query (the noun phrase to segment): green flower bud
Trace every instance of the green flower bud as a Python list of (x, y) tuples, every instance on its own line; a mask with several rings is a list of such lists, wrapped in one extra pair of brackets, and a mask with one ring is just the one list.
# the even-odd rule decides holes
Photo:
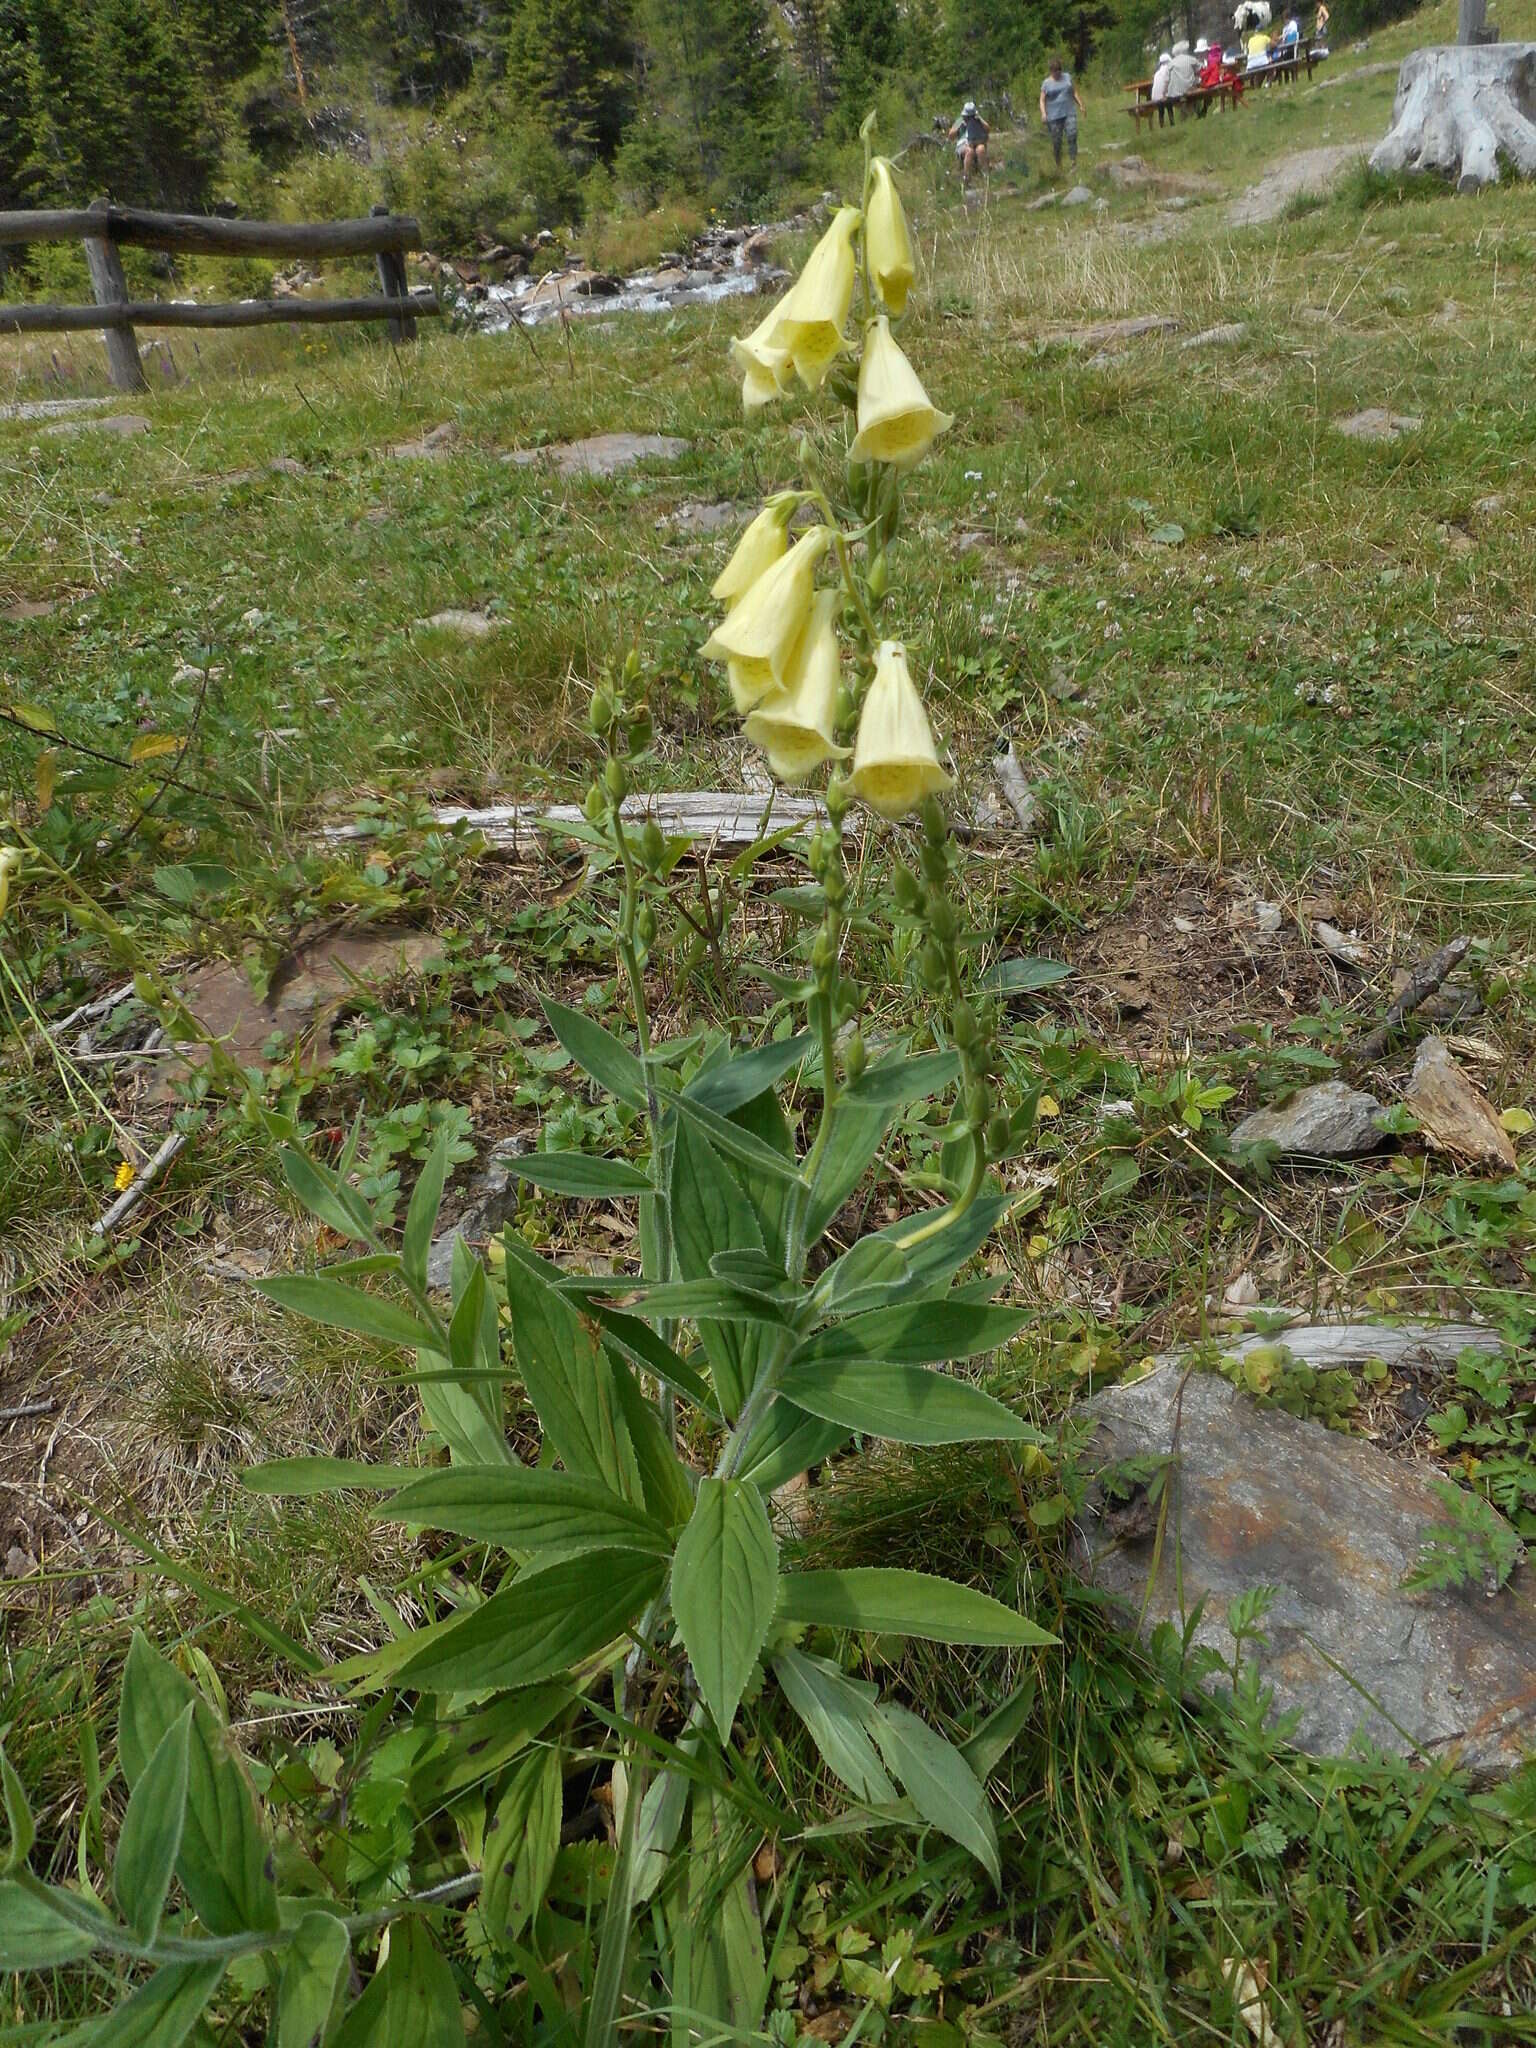
[(1011, 1146), (1012, 1132), (1009, 1117), (999, 1112), (992, 1115), (987, 1124), (985, 1132), (985, 1147), (989, 1157), (996, 1160), (1005, 1156)]
[(589, 709), (589, 726), (594, 735), (601, 737), (606, 734), (613, 721), (614, 711), (612, 698), (606, 689), (598, 688), (594, 692)]
[(608, 806), (602, 787), (595, 781), (588, 789), (583, 804), (583, 815), (588, 823), (597, 826), (601, 825), (606, 817)]
[(651, 745), (654, 735), (654, 726), (652, 716), (648, 708), (642, 705), (633, 718), (629, 721), (626, 732), (627, 750), (633, 756), (645, 752)]
[(629, 790), (629, 780), (622, 763), (611, 757), (604, 768), (604, 786), (609, 800), (616, 806), (622, 802)]
[(850, 1082), (856, 1082), (864, 1073), (867, 1063), (867, 1053), (862, 1034), (856, 1030), (850, 1036), (844, 1049), (844, 1063), (846, 1076)]
[(945, 846), (925, 843), (922, 849), (920, 860), (923, 874), (932, 884), (941, 885), (948, 880), (948, 864)]
[(653, 874), (659, 873), (665, 858), (666, 849), (664, 836), (654, 819), (647, 819), (642, 829), (639, 840), (640, 857), (647, 870)]
[(978, 1031), (975, 1013), (969, 1003), (963, 1000), (956, 1005), (952, 1019), (951, 1030), (955, 1045), (963, 1051), (971, 1048), (977, 1041)]
[(835, 774), (829, 779), (825, 798), (828, 811), (833, 827), (838, 828), (838, 840), (841, 845), (841, 824), (852, 802), (852, 797), (845, 779), (841, 775)]
[(657, 936), (657, 920), (653, 907), (647, 903), (640, 906), (636, 919), (636, 935), (642, 946), (648, 949), (654, 944)]
[(958, 920), (954, 909), (947, 896), (935, 890), (931, 896), (928, 917), (929, 926), (935, 938), (942, 944), (948, 946), (954, 944), (959, 934)]
[(991, 1114), (991, 1093), (985, 1081), (977, 1081), (966, 1091), (965, 1104), (967, 1119), (974, 1129), (982, 1130)]
[(920, 969), (923, 982), (931, 993), (942, 994), (948, 987), (948, 976), (947, 965), (943, 950), (930, 938), (923, 946), (920, 957)]
[(876, 556), (869, 569), (866, 581), (869, 594), (872, 600), (878, 604), (885, 594), (888, 586), (888, 572), (885, 554), (882, 552)]
[(902, 864), (896, 868), (892, 882), (893, 893), (898, 909), (911, 915), (922, 907), (922, 890), (918, 879), (906, 865)]
[(929, 796), (922, 806), (922, 824), (925, 837), (930, 846), (939, 847), (944, 845), (948, 837), (948, 825), (942, 808), (935, 797)]
[(638, 649), (632, 647), (626, 654), (622, 672), (623, 678), (626, 684), (633, 684), (639, 680), (642, 670), (641, 657)]
[(845, 730), (854, 723), (857, 712), (857, 707), (853, 693), (846, 684), (841, 684), (837, 690), (834, 700), (834, 723), (839, 730)]
[(831, 934), (824, 928), (819, 930), (812, 948), (812, 964), (819, 976), (824, 976), (835, 966), (837, 954), (836, 945)]

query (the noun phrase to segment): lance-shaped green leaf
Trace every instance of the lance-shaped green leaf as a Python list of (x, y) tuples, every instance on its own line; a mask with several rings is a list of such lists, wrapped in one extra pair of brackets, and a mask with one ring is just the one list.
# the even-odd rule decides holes
[[(734, 1172), (707, 1141), (687, 1123), (680, 1123), (674, 1138), (671, 1187), (671, 1214), (677, 1271), (682, 1282), (698, 1287), (714, 1283), (710, 1262), (721, 1251), (751, 1252), (766, 1257), (759, 1221)], [(736, 1416), (755, 1377), (760, 1341), (754, 1329), (728, 1309), (728, 1319), (714, 1319), (701, 1311), (699, 1334), (710, 1364), (722, 1411), (728, 1419)], [(784, 1313), (777, 1304), (768, 1304), (776, 1318)], [(762, 1298), (750, 1292), (747, 1298), (763, 1305)]]
[[(60, 1966), (89, 1954), (93, 1946), (92, 1938), (41, 1896), (13, 1880), (0, 1880), (0, 1970), (41, 1970)], [(111, 1933), (110, 1923), (103, 1921), (103, 1933)]]
[(925, 1367), (894, 1365), (860, 1357), (787, 1368), (779, 1391), (801, 1409), (852, 1430), (903, 1443), (934, 1445), (971, 1441), (1038, 1441), (1038, 1432), (1002, 1404), (969, 1383)]
[[(938, 1288), (984, 1245), (1008, 1208), (1005, 1196), (981, 1195), (968, 1208), (950, 1218), (939, 1212), (906, 1218), (860, 1241), (854, 1250), (871, 1247), (866, 1256), (875, 1261), (875, 1247), (888, 1248), (905, 1262), (905, 1273), (887, 1276), (872, 1269), (865, 1283), (857, 1287), (832, 1282), (833, 1268), (821, 1276), (816, 1289), (818, 1308), (835, 1292), (835, 1310), (842, 1315), (852, 1315), (868, 1309), (887, 1308)], [(938, 1223), (927, 1237), (918, 1234)]]
[(0, 1875), (7, 1875), (26, 1863), (35, 1840), (35, 1823), (23, 1785), (0, 1744), (0, 1783), (7, 1826), (7, 1839), (0, 1853)]
[(327, 2048), (464, 2048), (465, 2029), (453, 1972), (424, 1920), (409, 1914), (391, 1923), (388, 1957), (349, 2012)]
[(949, 1050), (917, 1055), (899, 1055), (883, 1059), (870, 1067), (856, 1080), (847, 1085), (845, 1093), (850, 1103), (863, 1106), (894, 1107), (933, 1096), (952, 1085), (961, 1072), (959, 1055)]
[(830, 1456), (846, 1440), (849, 1432), (845, 1427), (811, 1415), (781, 1397), (773, 1401), (750, 1433), (738, 1474), (768, 1496), (791, 1479)]
[(991, 1306), (953, 1294), (939, 1299), (868, 1311), (816, 1332), (795, 1350), (789, 1363), (796, 1368), (861, 1359), (916, 1366), (961, 1360), (998, 1349), (1030, 1319), (1028, 1310)]
[(104, 2020), (88, 2027), (71, 2038), (94, 2048), (179, 2048), (191, 2033), (222, 1980), (225, 1966), (222, 1961), (176, 1963), (164, 1966)]
[(615, 1644), (661, 1584), (665, 1567), (660, 1560), (634, 1552), (607, 1550), (563, 1560), (533, 1575), (523, 1575), (462, 1619), (457, 1619), (395, 1670), (394, 1682), (431, 1692), (533, 1685)]
[(888, 1767), (898, 1778), (923, 1819), (976, 1856), (997, 1886), (1002, 1881), (995, 1824), (985, 1791), (958, 1749), (909, 1710), (887, 1702), (875, 1707), (871, 1729)]
[(344, 1237), (361, 1242), (371, 1242), (375, 1236), (373, 1217), (366, 1201), (348, 1182), (295, 1146), (279, 1147), (279, 1164), (291, 1191), (309, 1212)]
[(120, 1831), (112, 1876), (114, 1894), (127, 1922), (145, 1945), (154, 1941), (182, 1841), (188, 1793), (189, 1761), (193, 1707), (190, 1702), (167, 1730), (133, 1790)]
[(309, 1498), (333, 1491), (365, 1490), (391, 1492), (420, 1475), (428, 1468), (376, 1465), (363, 1461), (317, 1456), (303, 1456), (266, 1461), (240, 1473), (240, 1483), (251, 1492), (289, 1498)]
[(604, 1481), (610, 1489), (636, 1501), (640, 1498), (640, 1481), (635, 1456), (613, 1384), (613, 1368), (602, 1347), (596, 1325), (578, 1315), (564, 1296), (518, 1255), (514, 1233), (506, 1233), (505, 1279), (512, 1320), (514, 1354), (525, 1386), (551, 1446), (568, 1470)]
[(664, 1428), (656, 1407), (641, 1388), (637, 1375), (630, 1370), (624, 1358), (612, 1356), (615, 1391), (627, 1425), (641, 1479), (642, 1496), (648, 1515), (672, 1533), (682, 1527), (692, 1513), (693, 1493), (689, 1471), (680, 1461)]
[(404, 1272), (414, 1287), (424, 1290), (427, 1284), (428, 1256), (448, 1171), (453, 1134), (446, 1124), (435, 1141), (423, 1166), (411, 1198), (403, 1231), (401, 1257)]
[(781, 1077), (815, 1050), (815, 1041), (809, 1033), (803, 1033), (790, 1038), (769, 1043), (745, 1052), (738, 1052), (698, 1073), (682, 1091), (688, 1098), (724, 1116), (730, 1116), (774, 1086)]
[(845, 1093), (834, 1101), (828, 1142), (822, 1153), (806, 1207), (804, 1227), (806, 1246), (816, 1245), (861, 1181), (875, 1158), (896, 1115), (894, 1104), (850, 1101)]
[(868, 1735), (878, 1697), (875, 1686), (852, 1679), (828, 1661), (788, 1648), (773, 1659), (773, 1669), (788, 1702), (806, 1728), (826, 1764), (856, 1799), (874, 1806), (893, 1804), (898, 1796)]
[(526, 1155), (512, 1162), (512, 1173), (536, 1186), (564, 1196), (593, 1199), (625, 1199), (653, 1192), (653, 1184), (646, 1174), (626, 1161), (573, 1152), (552, 1151)]
[(773, 1620), (778, 1571), (777, 1549), (761, 1494), (748, 1482), (710, 1478), (701, 1480), (692, 1515), (677, 1544), (671, 1579), (671, 1603), (683, 1644), (722, 1741), (728, 1740), (735, 1712)]
[(562, 1773), (558, 1749), (548, 1748), (531, 1756), (519, 1767), (499, 1804), (484, 1850), (481, 1916), (490, 1939), (500, 1945), (517, 1940), (544, 1899), (559, 1847), (562, 1806)]
[(605, 1346), (612, 1352), (615, 1346), (628, 1358), (708, 1414), (718, 1420), (718, 1405), (711, 1387), (695, 1366), (666, 1344), (650, 1324), (624, 1310), (617, 1309), (590, 1295), (583, 1301), (583, 1311), (602, 1327)]
[(644, 1110), (647, 1100), (644, 1068), (636, 1053), (590, 1017), (548, 997), (541, 999), (545, 1016), (561, 1046), (586, 1073), (620, 1101), (637, 1110)]
[(449, 1354), (422, 1351), (416, 1363), (422, 1409), (429, 1426), (441, 1437), (454, 1464), (518, 1463), (504, 1431), (501, 1346), (496, 1297), (486, 1283), (485, 1268), (460, 1237), (453, 1244), (450, 1278), (454, 1310), (449, 1333)]
[(597, 1482), (551, 1468), (464, 1465), (433, 1472), (411, 1482), (375, 1511), (379, 1518), (444, 1531), (511, 1550), (570, 1556), (597, 1549), (637, 1550), (665, 1558), (672, 1551), (669, 1533), (643, 1511)]
[(897, 1568), (858, 1567), (797, 1572), (779, 1579), (778, 1615), (787, 1621), (917, 1637), (940, 1642), (1012, 1647), (1033, 1647), (1054, 1644), (1058, 1639), (990, 1596), (935, 1575)]
[(690, 1125), (723, 1155), (761, 1175), (790, 1184), (800, 1185), (797, 1163), (743, 1124), (721, 1115), (702, 1102), (683, 1094), (671, 1094), (667, 1099)]
[(349, 1953), (349, 1933), (343, 1921), (331, 1913), (317, 1910), (304, 1913), (285, 1952), (278, 1992), (276, 2048), (313, 2048), (322, 2038), (330, 2020)]
[(403, 1348), (431, 1348), (436, 1341), (432, 1330), (411, 1312), (378, 1295), (371, 1294), (320, 1274), (308, 1275), (293, 1274), (255, 1281), (255, 1289), (274, 1303), (318, 1323)]

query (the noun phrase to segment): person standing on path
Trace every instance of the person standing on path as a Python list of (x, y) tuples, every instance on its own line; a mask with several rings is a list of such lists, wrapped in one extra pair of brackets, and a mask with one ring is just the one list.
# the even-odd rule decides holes
[(1078, 151), (1078, 117), (1083, 107), (1071, 75), (1065, 70), (1063, 59), (1058, 55), (1051, 59), (1049, 72), (1042, 84), (1040, 96), (1040, 113), (1050, 135), (1056, 168), (1061, 168), (1063, 141), (1067, 142), (1071, 164), (1076, 166)]

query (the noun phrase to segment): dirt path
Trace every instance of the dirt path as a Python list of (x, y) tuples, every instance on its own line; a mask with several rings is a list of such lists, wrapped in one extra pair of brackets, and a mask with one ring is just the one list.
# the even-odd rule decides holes
[(1232, 202), (1227, 217), (1229, 226), (1243, 226), (1267, 223), (1279, 217), (1294, 197), (1329, 194), (1348, 165), (1365, 157), (1366, 147), (1358, 142), (1307, 149), (1278, 162), (1262, 182), (1247, 189)]

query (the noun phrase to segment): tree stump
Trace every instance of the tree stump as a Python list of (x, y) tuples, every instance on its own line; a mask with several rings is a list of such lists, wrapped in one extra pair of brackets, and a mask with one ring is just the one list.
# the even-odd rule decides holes
[(1413, 52), (1402, 64), (1394, 105), (1392, 129), (1370, 156), (1371, 169), (1389, 173), (1404, 170), (1433, 170), (1455, 175), (1459, 192), (1475, 191), (1498, 180), (1501, 153), (1522, 177), (1536, 176), (1536, 42), (1434, 47)]

